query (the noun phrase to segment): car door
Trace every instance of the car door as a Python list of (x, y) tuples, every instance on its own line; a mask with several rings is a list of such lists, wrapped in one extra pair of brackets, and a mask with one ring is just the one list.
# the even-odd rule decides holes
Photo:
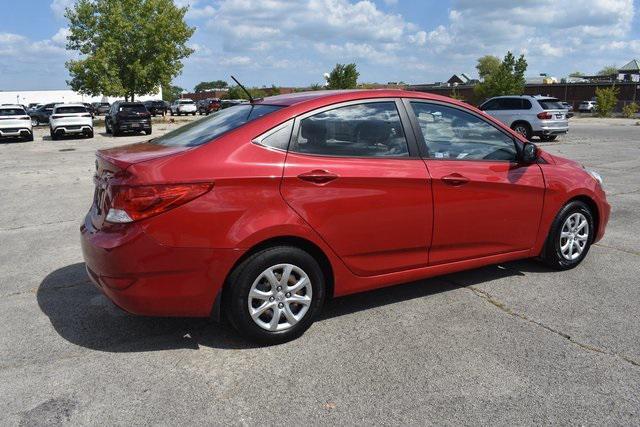
[(420, 148), (432, 180), (434, 207), (434, 229), (430, 252), (430, 264), (439, 264), (530, 249), (535, 243), (542, 210), (545, 187), (541, 170), (537, 164), (525, 164), (518, 162), (520, 146), (510, 135), (482, 117), (468, 110), (448, 104), (415, 100), (405, 100)]
[(405, 130), (408, 118), (401, 101), (393, 99), (375, 99), (339, 104), (314, 111), (296, 119), (284, 170), (281, 192), (286, 201), (323, 239), (356, 275), (369, 276), (427, 266), (428, 262), (428, 245), (431, 239), (432, 225), (432, 206), (431, 187), (425, 164), (419, 156), (413, 133)]

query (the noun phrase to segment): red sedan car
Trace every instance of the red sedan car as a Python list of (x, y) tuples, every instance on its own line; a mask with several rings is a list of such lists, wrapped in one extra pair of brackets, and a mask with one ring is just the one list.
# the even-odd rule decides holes
[(548, 154), (492, 118), (467, 104), (436, 95), (394, 90), (365, 90), (357, 91), (322, 91), (277, 96), (225, 109), (147, 142), (97, 152), (94, 202), (81, 228), (83, 254), (90, 277), (108, 298), (129, 313), (159, 316), (225, 316), (243, 336), (266, 343), (282, 342), (299, 336), (309, 327), (328, 298), (517, 259), (537, 257), (556, 269), (573, 268), (585, 258), (591, 244), (603, 236), (610, 212), (599, 175), (570, 160)]

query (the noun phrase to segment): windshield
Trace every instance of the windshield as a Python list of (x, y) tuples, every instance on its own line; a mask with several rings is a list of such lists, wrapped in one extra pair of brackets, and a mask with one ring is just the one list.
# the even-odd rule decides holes
[(194, 102), (195, 101), (187, 100), (182, 100), (184, 101), (179, 101), (176, 103), (181, 104), (193, 104)]
[(281, 106), (265, 105), (259, 104), (257, 105), (241, 105), (232, 107), (212, 114), (205, 118), (191, 123), (181, 127), (151, 141), (153, 143), (168, 146), (197, 146), (207, 142), (217, 137), (226, 132), (237, 128), (248, 122), (282, 108)]
[(19, 108), (4, 108), (0, 109), (0, 116), (15, 116), (24, 115), (26, 114), (24, 110)]
[(552, 98), (548, 98), (546, 99), (539, 99), (538, 101), (540, 105), (544, 110), (548, 110), (563, 109), (565, 108), (560, 102), (558, 99)]

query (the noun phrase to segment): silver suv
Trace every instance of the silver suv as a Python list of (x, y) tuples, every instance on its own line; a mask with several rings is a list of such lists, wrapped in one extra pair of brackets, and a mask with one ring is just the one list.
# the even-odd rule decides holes
[(523, 95), (525, 96), (503, 96), (491, 98), (482, 104), (479, 108), (494, 117), (501, 121), (514, 130), (520, 133), (529, 140), (534, 136), (538, 136), (543, 141), (553, 141), (559, 135), (568, 133), (568, 123), (567, 110), (558, 99), (549, 97)]

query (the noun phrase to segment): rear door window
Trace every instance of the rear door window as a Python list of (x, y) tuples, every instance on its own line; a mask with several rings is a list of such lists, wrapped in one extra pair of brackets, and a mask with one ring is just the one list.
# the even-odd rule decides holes
[(500, 99), (500, 109), (503, 110), (518, 110), (522, 109), (522, 102), (521, 98), (504, 98)]
[(147, 112), (146, 107), (142, 104), (121, 104), (118, 109), (118, 111), (127, 112), (131, 112), (140, 113)]
[(70, 106), (68, 107), (58, 107), (55, 109), (55, 113), (58, 114), (62, 114), (81, 113), (86, 113), (87, 111), (86, 107), (74, 106)]
[(383, 102), (371, 102), (340, 107), (315, 114), (301, 120), (298, 133), (293, 151), (310, 154), (349, 157), (409, 157), (409, 151), (407, 142), (395, 101), (385, 101)]

